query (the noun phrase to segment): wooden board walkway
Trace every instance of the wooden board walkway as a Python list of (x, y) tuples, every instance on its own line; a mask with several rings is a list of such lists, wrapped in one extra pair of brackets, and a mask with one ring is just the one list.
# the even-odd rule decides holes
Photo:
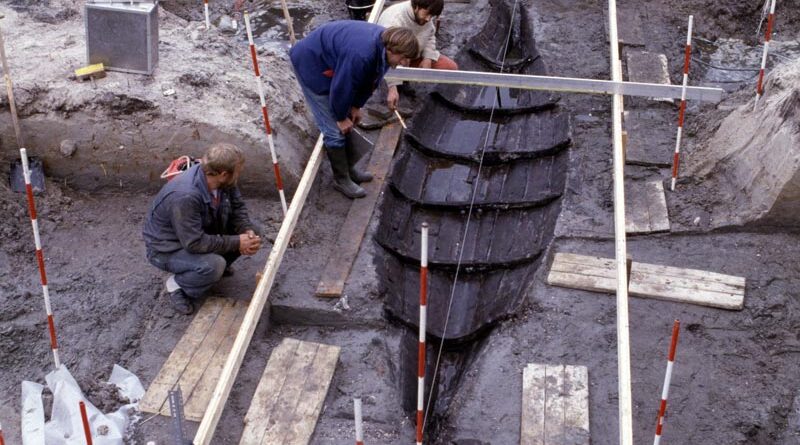
[(676, 133), (675, 123), (677, 114), (674, 110), (652, 109), (644, 110), (629, 110), (625, 112), (625, 129), (628, 135), (626, 149), (626, 164), (663, 167), (671, 166), (673, 156)]
[(340, 350), (339, 346), (332, 346), (286, 338), (273, 351), (270, 357), (244, 420), (245, 428), (239, 445), (305, 445), (309, 443), (336, 367)]
[(529, 363), (523, 373), (520, 445), (586, 445), (590, 444), (589, 423), (589, 408), (588, 401), (589, 389), (587, 368), (583, 366), (555, 365), (545, 365)]
[(349, 210), (345, 220), (339, 231), (339, 236), (328, 260), (315, 293), (321, 297), (338, 297), (342, 294), (346, 280), (357, 255), (372, 213), (383, 186), (396, 147), (403, 128), (397, 123), (384, 126), (376, 142), (370, 161), (368, 169), (374, 176), (373, 181), (361, 185), (368, 192), (365, 198), (354, 200)]
[(626, 180), (625, 185), (626, 234), (643, 234), (670, 231), (670, 226), (668, 212), (662, 180), (648, 181), (638, 181)]
[[(628, 81), (633, 82), (671, 85), (671, 82), (668, 69), (668, 63), (666, 55), (640, 50), (627, 49), (626, 52), (626, 62), (628, 77)], [(669, 98), (660, 98), (654, 97), (649, 99), (670, 103), (674, 103), (673, 99)]]
[[(680, 268), (643, 263), (634, 261), (631, 265), (628, 290), (630, 295), (634, 296), (701, 305), (732, 310), (741, 310), (743, 306), (746, 281), (744, 277), (740, 277), (693, 269)], [(612, 293), (616, 292), (616, 266), (613, 259), (558, 252), (555, 256), (546, 281), (551, 285), (597, 292)]]
[(149, 387), (139, 406), (140, 411), (169, 415), (168, 392), (178, 385), (181, 390), (184, 402), (185, 419), (196, 421), (201, 420), (219, 377), (247, 308), (247, 302), (221, 298), (209, 298), (198, 311), (186, 331)]

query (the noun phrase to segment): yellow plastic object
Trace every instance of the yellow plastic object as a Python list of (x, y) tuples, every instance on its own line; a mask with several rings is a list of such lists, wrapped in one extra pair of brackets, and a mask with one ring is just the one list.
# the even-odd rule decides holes
[(75, 75), (78, 80), (84, 80), (92, 77), (96, 78), (100, 78), (105, 76), (105, 69), (103, 63), (99, 63), (86, 66), (75, 70)]

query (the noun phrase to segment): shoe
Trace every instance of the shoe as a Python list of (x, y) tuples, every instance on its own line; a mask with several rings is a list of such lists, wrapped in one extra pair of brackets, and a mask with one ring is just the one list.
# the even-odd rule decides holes
[(174, 292), (180, 288), (175, 279), (175, 275), (174, 274), (170, 274), (167, 279), (165, 283), (165, 287), (168, 293), (170, 293)]
[(326, 147), (325, 150), (329, 159), (333, 172), (334, 180), (333, 187), (350, 199), (362, 198), (366, 196), (366, 191), (351, 180), (349, 172), (349, 168), (347, 157), (346, 150), (342, 148), (336, 148), (330, 149)]
[(183, 315), (191, 315), (194, 311), (194, 306), (190, 298), (185, 294), (183, 290), (179, 288), (178, 290), (169, 293), (168, 296), (170, 303), (175, 311)]
[(349, 176), (354, 183), (359, 184), (372, 181), (374, 176), (367, 171), (358, 169), (357, 163), (360, 159), (360, 157), (352, 142), (350, 134), (347, 137), (345, 147), (345, 151), (347, 159)]

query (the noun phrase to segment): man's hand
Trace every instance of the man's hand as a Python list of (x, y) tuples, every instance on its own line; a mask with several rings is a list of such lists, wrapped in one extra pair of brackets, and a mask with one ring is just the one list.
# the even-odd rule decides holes
[(337, 122), (337, 125), (339, 129), (342, 134), (346, 134), (349, 133), (353, 126), (353, 122), (348, 118), (345, 119)]
[(388, 88), (387, 101), (387, 106), (390, 110), (394, 111), (397, 107), (399, 100), (399, 95), (398, 91), (397, 86), (392, 86)]
[(240, 243), (239, 250), (242, 255), (252, 255), (258, 252), (261, 246), (261, 238), (256, 235), (252, 230), (248, 230), (248, 231), (244, 233), (239, 235), (239, 239)]
[(433, 60), (431, 59), (425, 58), (420, 62), (419, 67), (420, 68), (428, 69), (432, 68)]
[(354, 126), (358, 125), (361, 121), (361, 113), (360, 108), (352, 107), (350, 112), (351, 118), (353, 125)]

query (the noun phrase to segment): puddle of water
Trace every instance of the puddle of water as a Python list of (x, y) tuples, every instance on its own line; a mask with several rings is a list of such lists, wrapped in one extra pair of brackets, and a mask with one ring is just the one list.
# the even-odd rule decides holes
[[(729, 90), (737, 88), (740, 83), (754, 81), (758, 73), (760, 66), (763, 50), (763, 46), (749, 46), (739, 39), (719, 39), (713, 42), (698, 39), (695, 45), (704, 64), (706, 70), (703, 81), (704, 85), (715, 85)], [(777, 41), (773, 40), (770, 44), (770, 49), (767, 68), (777, 64), (800, 57), (800, 41)], [(721, 69), (723, 68), (733, 68), (734, 70)]]
[[(281, 6), (268, 6), (264, 5), (251, 15), (254, 37), (260, 43), (272, 41), (288, 41), (289, 37), (288, 28)], [(309, 30), (309, 25), (315, 14), (314, 10), (300, 6), (290, 6), (289, 11), (293, 24), (294, 31), (297, 39), (302, 39)]]

